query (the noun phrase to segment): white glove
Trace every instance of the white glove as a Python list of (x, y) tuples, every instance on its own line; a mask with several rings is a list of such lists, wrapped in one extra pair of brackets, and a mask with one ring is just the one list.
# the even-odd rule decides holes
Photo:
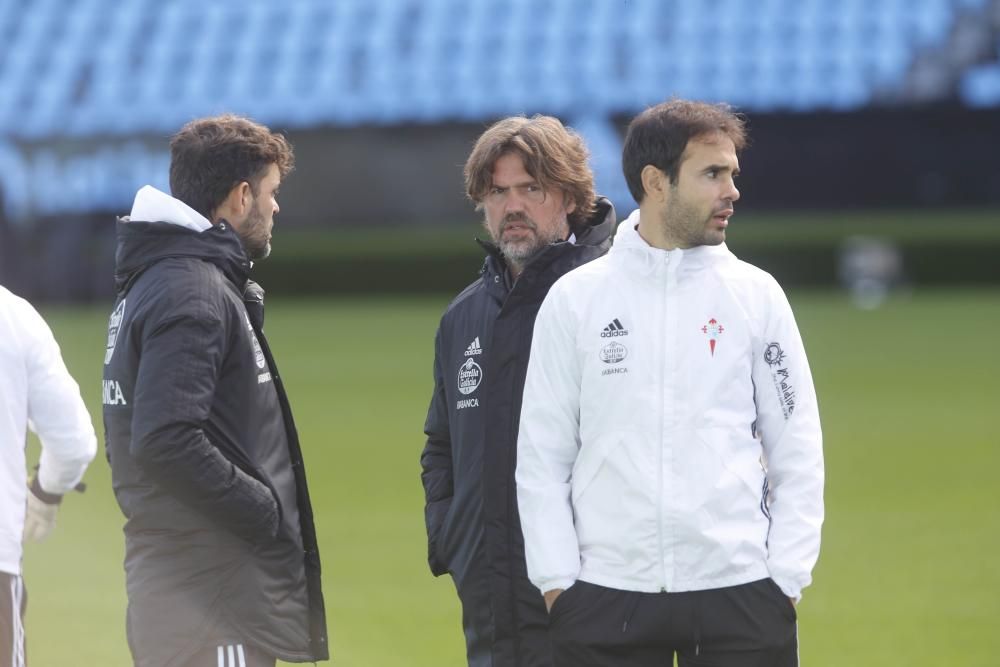
[(23, 541), (29, 541), (40, 542), (47, 538), (55, 526), (59, 503), (49, 503), (39, 497), (34, 490), (38, 482), (34, 479), (28, 490), (23, 535)]

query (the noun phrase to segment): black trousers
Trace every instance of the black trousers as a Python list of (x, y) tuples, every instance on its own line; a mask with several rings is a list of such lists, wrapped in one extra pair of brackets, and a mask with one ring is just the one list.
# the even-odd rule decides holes
[(21, 577), (10, 573), (0, 573), (0, 667), (25, 667), (27, 663), (26, 658), (25, 636), (23, 620), (26, 607), (27, 597)]
[(726, 588), (674, 593), (642, 593), (617, 590), (579, 581), (559, 596), (551, 609), (550, 632), (555, 667), (672, 667), (675, 653), (680, 667), (798, 667), (796, 616), (795, 607), (770, 578)]

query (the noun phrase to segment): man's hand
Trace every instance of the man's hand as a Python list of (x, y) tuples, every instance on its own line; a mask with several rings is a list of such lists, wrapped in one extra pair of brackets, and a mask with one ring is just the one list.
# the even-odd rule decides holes
[(23, 535), (23, 541), (41, 542), (48, 537), (55, 525), (57, 513), (62, 496), (48, 493), (41, 489), (36, 476), (30, 481), (28, 490)]
[(558, 596), (564, 592), (564, 589), (560, 588), (556, 588), (546, 592), (543, 595), (546, 606), (548, 612), (550, 612), (553, 605)]

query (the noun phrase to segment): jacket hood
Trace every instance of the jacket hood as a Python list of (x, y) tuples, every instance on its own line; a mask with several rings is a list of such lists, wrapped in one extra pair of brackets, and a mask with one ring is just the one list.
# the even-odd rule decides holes
[(724, 243), (714, 246), (700, 246), (684, 249), (679, 248), (666, 250), (651, 246), (639, 233), (637, 229), (640, 219), (640, 209), (635, 209), (626, 219), (619, 224), (609, 254), (617, 260), (623, 259), (642, 273), (647, 274), (668, 263), (676, 263), (681, 271), (696, 269), (708, 263), (735, 257)]
[(238, 236), (229, 224), (223, 220), (214, 226), (203, 216), (185, 203), (150, 186), (145, 186), (137, 193), (130, 216), (119, 219), (117, 223), (117, 242), (115, 275), (116, 289), (121, 294), (147, 268), (158, 261), (170, 257), (185, 257), (201, 259), (215, 264), (233, 283), (242, 288), (248, 277), (251, 265)]
[[(542, 259), (554, 247), (569, 245), (607, 249), (610, 244), (611, 233), (616, 222), (616, 211), (610, 200), (600, 195), (596, 201), (596, 207), (594, 213), (583, 222), (570, 227), (571, 235), (569, 240), (556, 242), (550, 245), (536, 260)], [(506, 274), (506, 262), (499, 248), (494, 242), (476, 238), (477, 242), (485, 249), (488, 255), (482, 271), (487, 274), (502, 275)]]
[(576, 236), (576, 244), (598, 246), (609, 242), (616, 220), (616, 212), (610, 200), (600, 195), (597, 199), (595, 212), (582, 223), (571, 228)]

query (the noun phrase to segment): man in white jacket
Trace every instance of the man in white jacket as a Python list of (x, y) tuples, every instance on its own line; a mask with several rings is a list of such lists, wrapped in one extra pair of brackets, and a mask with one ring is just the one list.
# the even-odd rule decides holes
[(529, 577), (546, 598), (556, 666), (614, 665), (618, 667), (670, 665), (675, 653), (681, 666), (797, 666), (796, 607), (818, 556), (823, 509), (822, 439), (815, 392), (802, 342), (786, 297), (771, 275), (737, 259), (723, 244), (737, 198), (738, 152), (746, 143), (744, 120), (724, 106), (674, 100), (646, 110), (630, 123), (622, 157), (626, 180), (640, 208), (620, 225), (611, 252), (557, 280), (542, 306), (535, 325), (520, 422), (516, 479)]
[[(96, 452), (96, 438), (90, 417), (81, 398), (78, 386), (66, 369), (57, 344), (44, 320), (29, 303), (0, 286), (0, 381), (0, 445), (4, 449), (0, 464), (0, 667), (25, 667), (25, 654), (23, 616), (26, 599), (21, 574), (22, 540), (41, 541), (52, 531), (62, 496), (78, 484)], [(25, 440), (28, 427), (38, 434), (42, 447), (38, 471), (29, 482), (26, 472)]]

